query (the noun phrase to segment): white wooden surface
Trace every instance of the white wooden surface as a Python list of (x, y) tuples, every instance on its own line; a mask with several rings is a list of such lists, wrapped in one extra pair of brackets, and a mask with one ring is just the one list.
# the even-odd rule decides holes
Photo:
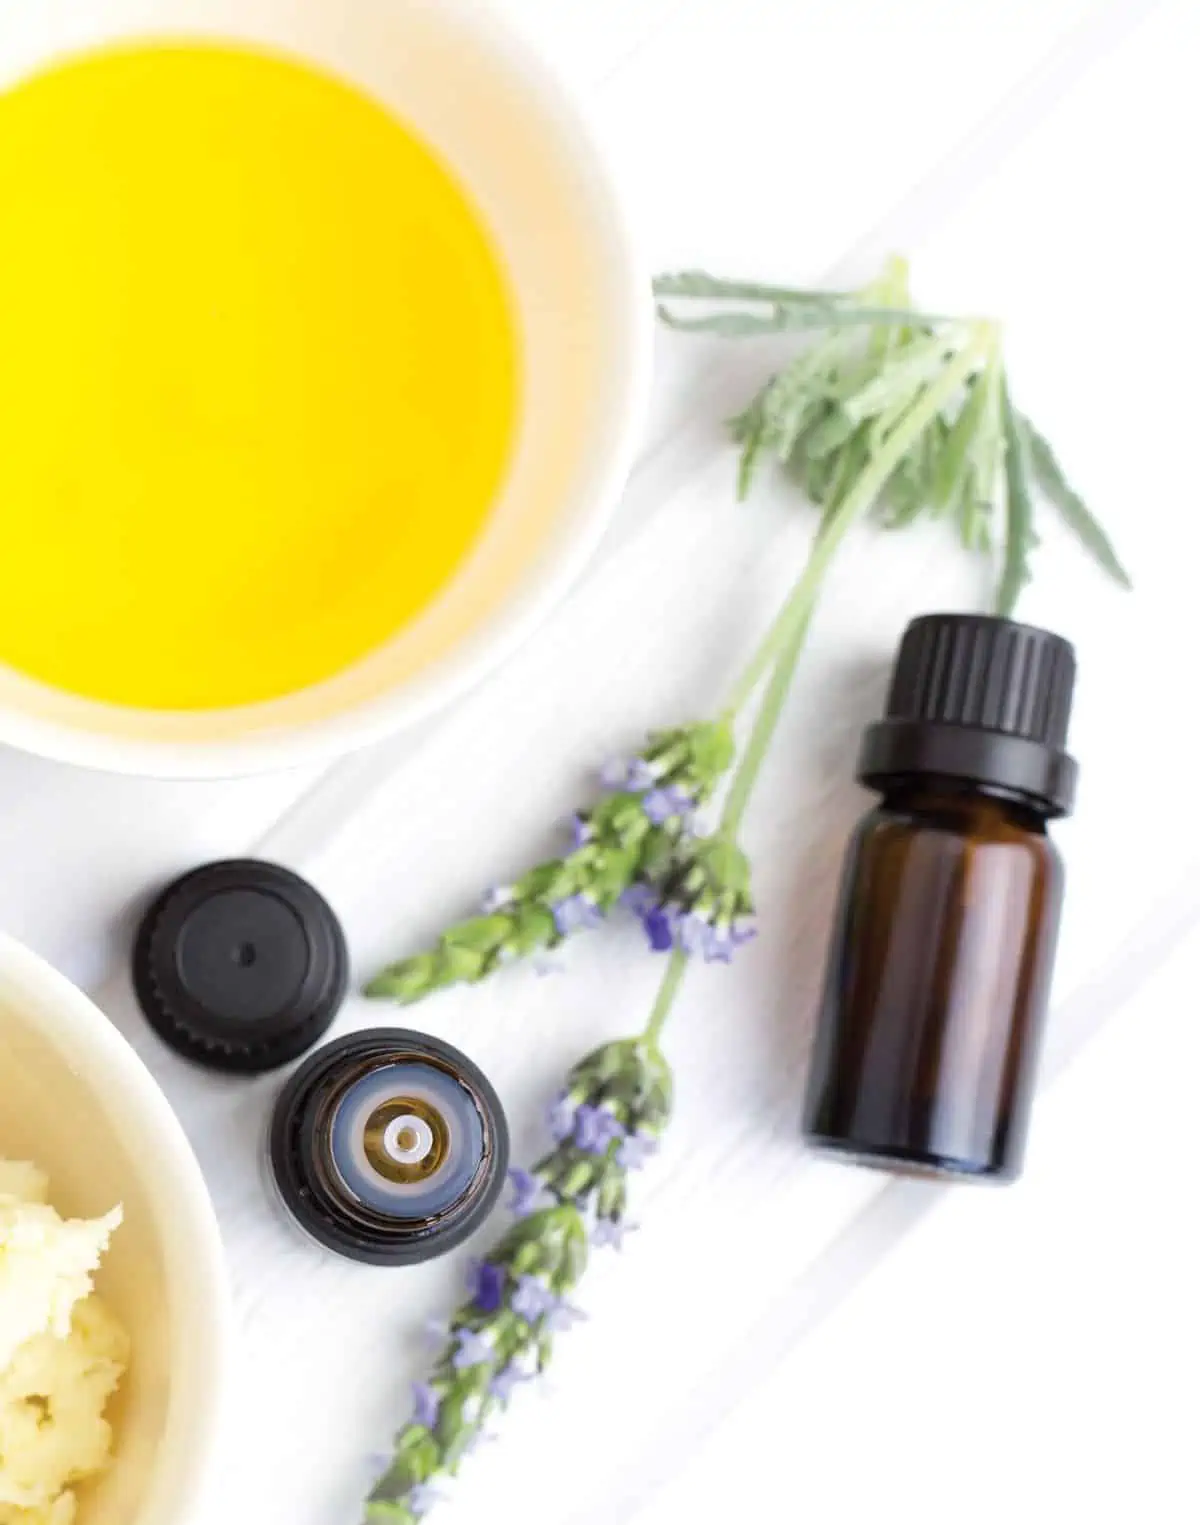
[[(1200, 1517), (1189, 1429), (1200, 1350), (1190, 1165), (1200, 940), (1200, 841), (1189, 784), (1197, 522), (1189, 452), (1197, 414), (1194, 195), (1200, 10), (1183, 0), (507, 0), (513, 14), (591, 97), (623, 169), (652, 262), (805, 281), (861, 278), (893, 247), (912, 256), (918, 293), (940, 308), (973, 307), (1005, 315), (1018, 393), (1055, 439), (1134, 567), (1137, 596), (1113, 594), (1051, 533), (1023, 612), (1074, 637), (1083, 665), (1074, 741), (1085, 768), (1080, 815), (1061, 832), (1072, 873), (1047, 1067), (1027, 1181), (1009, 1194), (905, 1186), (806, 1158), (796, 1132), (811, 1013), (841, 841), (864, 801), (849, 779), (858, 730), (879, 703), (885, 658), (911, 613), (979, 595), (980, 578), (938, 534), (859, 538), (837, 569), (747, 831), (756, 859), (765, 934), (733, 970), (695, 975), (669, 1034), (680, 1099), (668, 1149), (646, 1178), (639, 1231), (621, 1256), (597, 1257), (584, 1299), (592, 1319), (561, 1343), (548, 1402), (523, 1392), (507, 1418), (505, 1441), (474, 1458), (440, 1518), (574, 1525), (833, 1516), (849, 1523)], [(0, 753), (0, 922), (88, 985), (154, 1068), (194, 1139), (224, 1223), (239, 1313), (238, 1379), (209, 1518), (295, 1525), (356, 1520), (358, 1498), (421, 1370), (420, 1325), (457, 1301), (462, 1256), (403, 1274), (366, 1271), (308, 1250), (269, 1213), (257, 1163), (273, 1082), (224, 1083), (179, 1064), (146, 1033), (126, 988), (129, 929), (147, 894), (170, 874), (215, 856), (254, 852), (288, 861), (321, 885), (344, 917), (360, 972), (410, 947), (552, 841), (552, 826), (588, 788), (588, 769), (653, 724), (700, 714), (734, 671), (803, 555), (812, 521), (783, 489), (735, 509), (720, 419), (760, 378), (768, 359), (665, 336), (644, 454), (594, 570), (540, 641), (439, 724), (327, 771), (235, 783), (168, 785), (102, 778)], [(482, 991), (449, 994), (414, 1015), (479, 1058), (510, 1106), (519, 1158), (538, 1147), (538, 1116), (567, 1063), (598, 1040), (639, 1026), (658, 971), (632, 933), (580, 944), (560, 978), (515, 972)], [(354, 1001), (345, 1028), (384, 1015)]]

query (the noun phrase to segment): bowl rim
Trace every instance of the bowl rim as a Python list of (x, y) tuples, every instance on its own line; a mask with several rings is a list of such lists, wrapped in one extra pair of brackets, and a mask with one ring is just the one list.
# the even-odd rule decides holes
[(558, 132), (585, 148), (589, 158), (586, 168), (597, 225), (607, 225), (612, 320), (622, 361), (591, 474), (578, 488), (569, 522), (544, 547), (526, 581), (482, 624), (424, 673), (368, 701), (292, 727), (285, 724), (228, 740), (201, 741), (139, 738), (85, 727), (23, 711), (17, 704), (0, 701), (0, 742), (48, 759), (117, 774), (183, 780), (241, 777), (285, 768), (325, 764), (416, 725), (451, 706), (497, 670), (563, 602), (599, 546), (630, 472), (650, 394), (653, 334), (648, 268), (618, 186), (608, 147), (585, 98), (550, 61), (526, 28), (491, 7), (481, 8), (465, 0), (441, 0), (450, 24), (465, 28), (535, 97)]
[(0, 997), (19, 1010), (75, 1071), (87, 1074), (90, 1085), (109, 1088), (141, 1129), (155, 1136), (156, 1164), (149, 1186), (160, 1223), (170, 1227), (161, 1235), (167, 1283), (183, 1290), (170, 1311), (170, 1342), (173, 1359), (184, 1358), (183, 1402), (170, 1410), (147, 1496), (130, 1525), (186, 1525), (198, 1509), (206, 1489), (209, 1465), (218, 1442), (231, 1328), (231, 1294), (216, 1213), (205, 1181), (182, 1125), (147, 1066), (94, 1002), (48, 962), (11, 936), (0, 931)]

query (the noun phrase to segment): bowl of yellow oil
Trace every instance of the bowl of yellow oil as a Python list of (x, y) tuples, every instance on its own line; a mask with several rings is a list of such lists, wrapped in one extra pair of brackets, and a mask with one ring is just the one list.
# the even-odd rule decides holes
[(324, 6), (282, 0), (45, 0), (0, 9), (0, 741), (71, 762), (168, 777), (230, 774), (331, 757), (431, 714), (495, 666), (562, 596), (598, 539), (626, 471), (643, 401), (648, 340), (644, 281), (619, 199), (594, 137), (569, 93), (488, 7), (462, 0), (343, 0)]

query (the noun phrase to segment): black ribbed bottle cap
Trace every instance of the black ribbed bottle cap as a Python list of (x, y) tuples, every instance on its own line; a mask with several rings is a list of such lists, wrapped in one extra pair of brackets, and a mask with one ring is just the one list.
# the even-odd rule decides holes
[(905, 777), (941, 776), (1020, 796), (1050, 815), (1065, 815), (1073, 805), (1078, 766), (1065, 750), (1076, 668), (1073, 646), (1052, 632), (995, 617), (936, 613), (913, 621), (903, 635), (893, 672), (885, 718), (866, 731), (857, 776), (872, 788), (883, 788)]
[(296, 1059), (326, 1033), (344, 998), (349, 974), (345, 939), (333, 911), (313, 887), (288, 869), (255, 860), (230, 860), (199, 867), (169, 885), (148, 910), (134, 942), (133, 983), (145, 1016), (162, 1039), (185, 1057), (215, 1069), (244, 1073), (268, 1071)]

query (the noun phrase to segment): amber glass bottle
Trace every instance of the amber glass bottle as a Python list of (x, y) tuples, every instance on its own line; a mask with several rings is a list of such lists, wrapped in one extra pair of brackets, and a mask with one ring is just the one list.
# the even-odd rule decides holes
[(1045, 823), (1071, 809), (1076, 769), (1064, 749), (1076, 665), (1070, 644), (1048, 632), (994, 618), (933, 614), (909, 625), (899, 651), (884, 719), (865, 735), (858, 777), (883, 797), (859, 825), (849, 850), (823, 994), (806, 1108), (805, 1131), (812, 1144), (884, 1168), (1007, 1180), (1019, 1174), (1058, 924), (1063, 872)]

